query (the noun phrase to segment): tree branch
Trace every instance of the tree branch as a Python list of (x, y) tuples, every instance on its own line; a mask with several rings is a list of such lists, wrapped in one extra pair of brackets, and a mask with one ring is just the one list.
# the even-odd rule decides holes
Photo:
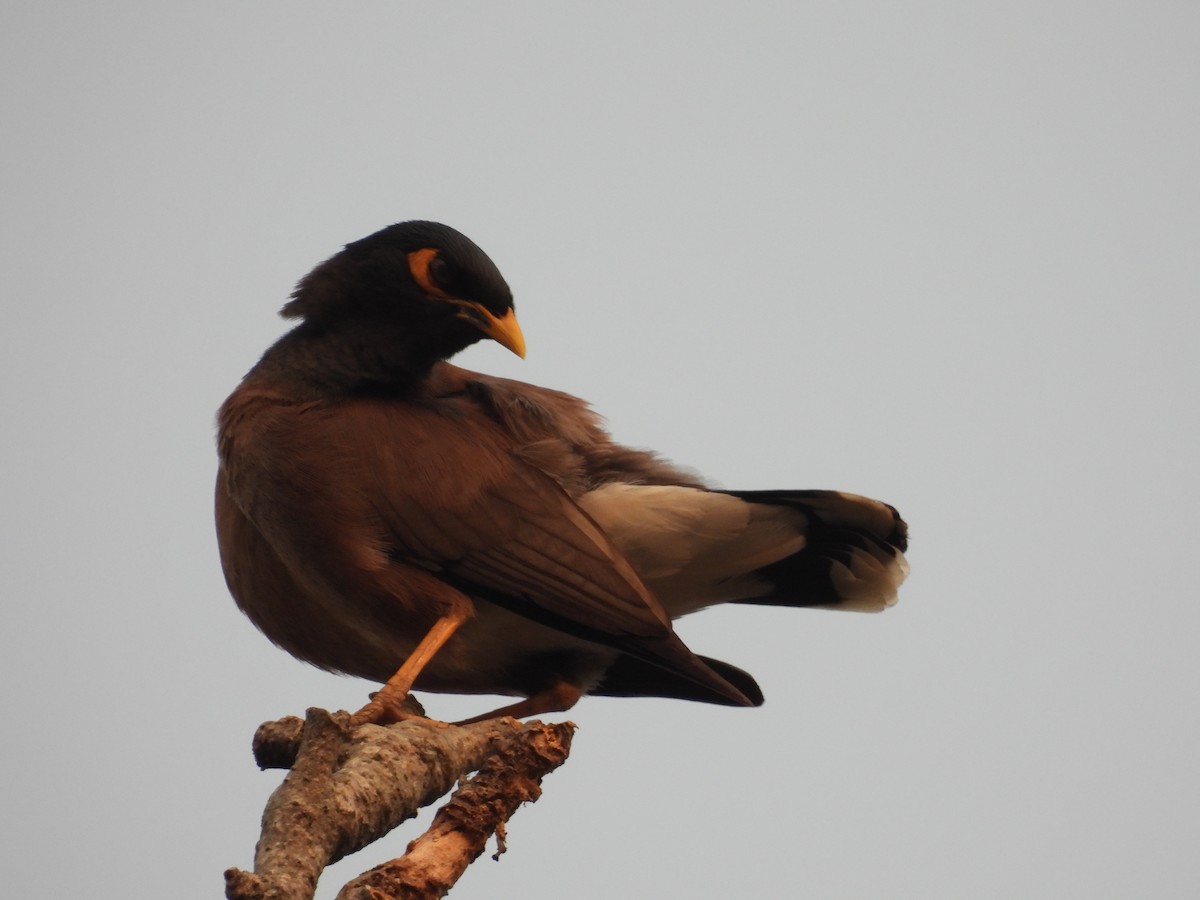
[(553, 725), (503, 718), (459, 727), (417, 719), (386, 727), (368, 725), (350, 729), (348, 715), (310, 708), (303, 723), (294, 717), (262, 725), (255, 736), (254, 754), (261, 768), (292, 767), (266, 805), (253, 873), (231, 868), (226, 873), (227, 900), (312, 900), (320, 874), (327, 865), (373, 842), (449, 791), (453, 784), (472, 772), (480, 772), (440, 810), (428, 832), (410, 844), (408, 853), (353, 880), (339, 895), (340, 900), (442, 897), (483, 849), (490, 834), (497, 833), (503, 847), (503, 825), (521, 803), (538, 799), (541, 779), (567, 758), (574, 729), (570, 723)]

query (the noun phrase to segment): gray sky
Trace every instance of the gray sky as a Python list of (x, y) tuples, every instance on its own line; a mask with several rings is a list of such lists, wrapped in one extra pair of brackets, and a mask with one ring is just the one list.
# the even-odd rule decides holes
[[(912, 524), (912, 575), (896, 608), (881, 616), (744, 608), (705, 612), (680, 627), (694, 649), (746, 666), (762, 683), (768, 704), (752, 712), (657, 700), (584, 700), (570, 715), (580, 726), (572, 759), (513, 821), (503, 861), (476, 863), (454, 897), (572, 897), (1190, 898), (1200, 894), (1195, 548), (1200, 231), (1200, 7), (1190, 3), (653, 4), (293, 3), (7, 4), (0, 16), (4, 140), (0, 144), (4, 498), (0, 667), (8, 725), (0, 803), (6, 892), (13, 895), (220, 897), (225, 866), (249, 867), (262, 805), (280, 776), (255, 770), (247, 746), (258, 722), (313, 706), (356, 707), (371, 686), (311, 670), (270, 645), (238, 612), (223, 587), (212, 533), (213, 411), (284, 325), (275, 315), (297, 278), (343, 244), (403, 218), (435, 218), (466, 232), (493, 257), (513, 287), (530, 354), (524, 363), (494, 345), (471, 349), (462, 364), (567, 390), (592, 400), (621, 440), (655, 448), (730, 488), (831, 487), (895, 503)], [(412, 825), (330, 871), (320, 895), (405, 847)], [(432, 714), (459, 718), (492, 699), (425, 696)]]

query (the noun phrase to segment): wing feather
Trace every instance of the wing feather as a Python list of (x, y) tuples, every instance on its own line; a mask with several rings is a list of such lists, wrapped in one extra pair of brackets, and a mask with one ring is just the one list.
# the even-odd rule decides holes
[(363, 506), (362, 518), (372, 521), (389, 557), (445, 573), (460, 590), (482, 589), (494, 601), (528, 613), (530, 603), (552, 620), (576, 625), (589, 633), (617, 638), (658, 637), (671, 633), (669, 616), (591, 518), (576, 505), (554, 478), (532, 467), (514, 452), (507, 434), (469, 396), (459, 395), (426, 405), (410, 405), (401, 416), (395, 406), (364, 401), (338, 404), (325, 416), (306, 416), (304, 448), (293, 443), (296, 452), (346, 441), (346, 435), (374, 434), (374, 441), (339, 448), (335, 456), (354, 457), (356, 464), (341, 471), (324, 492)]

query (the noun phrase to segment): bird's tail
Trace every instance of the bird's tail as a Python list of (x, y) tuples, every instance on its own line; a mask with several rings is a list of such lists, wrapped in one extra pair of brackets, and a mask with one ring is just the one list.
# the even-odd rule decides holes
[(832, 491), (717, 491), (681, 486), (614, 483), (594, 490), (579, 500), (674, 618), (717, 603), (731, 602), (789, 606), (812, 606), (875, 612), (895, 603), (897, 589), (909, 571), (903, 555), (907, 543), (906, 525), (892, 506), (860, 496)]
[(879, 611), (896, 603), (898, 589), (910, 570), (903, 554), (907, 547), (907, 526), (894, 507), (865, 497), (834, 491), (730, 491), (725, 493), (753, 504), (789, 509), (799, 515), (804, 545), (780, 559), (752, 571), (754, 578), (762, 583), (761, 593), (733, 599), (729, 602), (797, 607), (808, 606), (860, 611)]
[[(896, 602), (898, 588), (906, 576), (907, 526), (892, 506), (860, 496), (832, 491), (715, 491), (683, 486), (610, 483), (584, 495), (581, 502), (673, 618), (718, 603), (734, 603), (879, 611)], [(726, 662), (693, 656), (673, 633), (657, 641), (637, 640), (610, 668), (591, 694), (661, 696), (732, 705), (760, 705), (763, 695), (751, 676)]]

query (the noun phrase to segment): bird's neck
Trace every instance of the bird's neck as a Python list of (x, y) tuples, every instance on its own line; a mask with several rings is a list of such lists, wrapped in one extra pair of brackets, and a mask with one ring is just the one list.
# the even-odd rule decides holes
[(257, 378), (284, 383), (297, 394), (316, 398), (366, 393), (409, 394), (417, 392), (435, 364), (449, 354), (445, 348), (421, 345), (409, 334), (322, 329), (303, 323), (283, 337), (266, 352), (251, 374)]

